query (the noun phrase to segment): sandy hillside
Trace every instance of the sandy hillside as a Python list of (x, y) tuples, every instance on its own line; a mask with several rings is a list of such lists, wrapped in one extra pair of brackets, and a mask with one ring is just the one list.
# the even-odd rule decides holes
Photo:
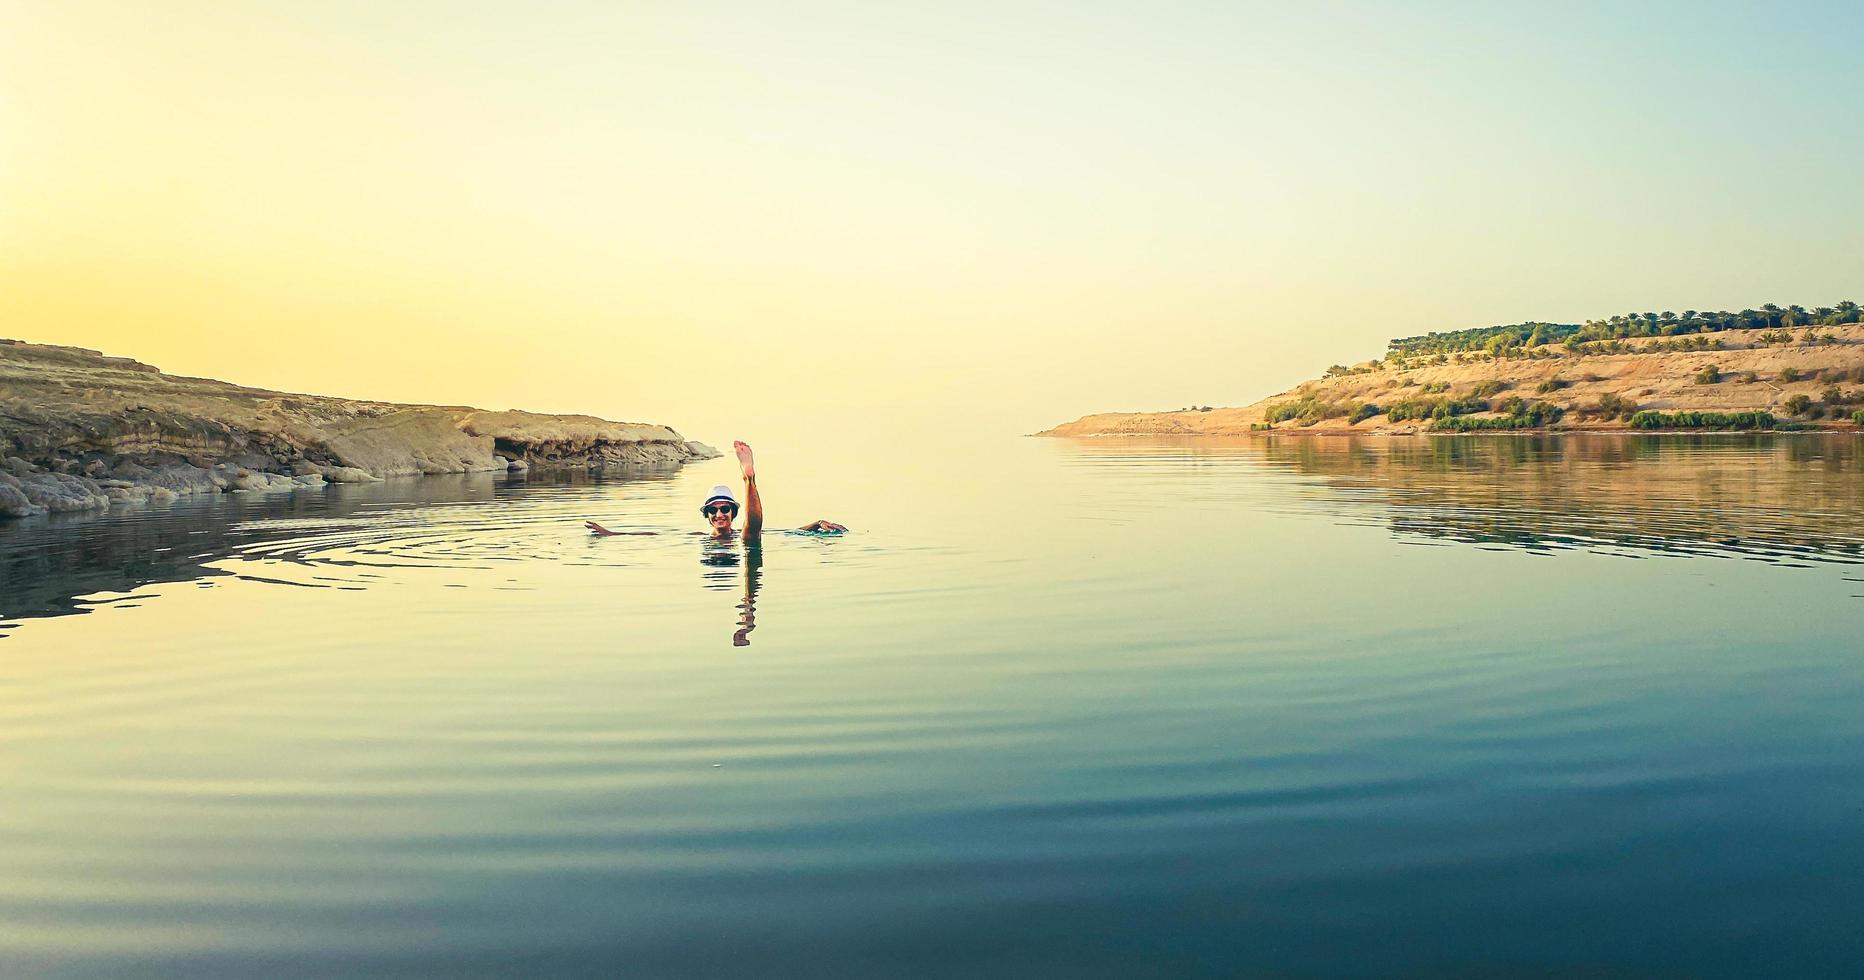
[[(1585, 410), (1611, 394), (1641, 409), (1663, 411), (1770, 411), (1782, 419), (1813, 420), (1787, 412), (1787, 400), (1802, 393), (1817, 405), (1834, 382), (1842, 391), (1859, 395), (1859, 402), (1825, 414), (1816, 424), (1850, 429), (1849, 414), (1864, 407), (1864, 378), (1854, 373), (1864, 368), (1864, 324), (1817, 328), (1829, 342), (1808, 346), (1799, 342), (1762, 344), (1757, 330), (1726, 331), (1701, 336), (1724, 343), (1727, 349), (1685, 352), (1568, 355), (1562, 344), (1539, 348), (1544, 357), (1456, 362), (1397, 370), (1372, 361), (1355, 366), (1361, 373), (1309, 381), (1242, 407), (1181, 411), (1092, 414), (1037, 434), (1060, 436), (1154, 434), (1197, 435), (1245, 434), (1264, 423), (1270, 406), (1305, 399), (1344, 406), (1369, 403), (1384, 408), (1407, 399), (1464, 397), (1488, 381), (1506, 386), (1490, 399), (1497, 403), (1512, 396), (1549, 403), (1567, 411), (1553, 429), (1625, 429), (1623, 416), (1607, 420)], [(1296, 418), (1275, 424), (1275, 431), (1412, 433), (1430, 431), (1429, 421), (1394, 421), (1379, 413), (1354, 424), (1342, 416), (1305, 425)], [(1724, 373), (1720, 383), (1698, 384), (1697, 375), (1711, 365)], [(1624, 343), (1644, 349), (1669, 338), (1644, 338)], [(1565, 385), (1555, 390), (1537, 391), (1549, 378)], [(1780, 378), (1790, 368), (1803, 376), (1795, 382)]]

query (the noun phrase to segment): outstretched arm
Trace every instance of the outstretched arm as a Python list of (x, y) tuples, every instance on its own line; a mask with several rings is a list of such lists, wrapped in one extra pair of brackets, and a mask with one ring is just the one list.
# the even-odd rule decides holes
[(744, 534), (748, 542), (760, 540), (763, 523), (763, 513), (756, 483), (754, 462), (751, 448), (742, 441), (734, 441), (734, 448), (740, 464), (745, 484), (745, 500), (744, 504), (746, 519)]
[(585, 521), (584, 526), (590, 530), (593, 535), (598, 536), (637, 535), (652, 535), (656, 533), (652, 531), (615, 531), (608, 529), (593, 521)]

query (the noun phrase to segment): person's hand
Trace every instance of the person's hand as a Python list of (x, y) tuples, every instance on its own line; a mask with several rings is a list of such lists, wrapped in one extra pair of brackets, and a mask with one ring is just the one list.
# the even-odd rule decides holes
[(754, 478), (755, 474), (752, 450), (746, 443), (740, 440), (734, 442), (734, 449), (741, 466), (742, 476), (748, 480)]

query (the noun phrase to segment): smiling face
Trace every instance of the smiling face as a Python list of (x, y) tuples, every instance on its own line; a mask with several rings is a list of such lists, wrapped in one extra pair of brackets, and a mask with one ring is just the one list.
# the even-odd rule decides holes
[(722, 501), (706, 505), (703, 516), (715, 535), (730, 530), (732, 521), (735, 516), (737, 509), (730, 504)]

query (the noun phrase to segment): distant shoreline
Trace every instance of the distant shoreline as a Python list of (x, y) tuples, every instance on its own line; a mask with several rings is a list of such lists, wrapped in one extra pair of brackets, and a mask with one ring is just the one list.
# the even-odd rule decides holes
[(1278, 429), (1249, 432), (1116, 432), (1058, 433), (1051, 430), (1026, 434), (1025, 438), (1094, 439), (1149, 439), (1172, 438), (1219, 439), (1251, 439), (1285, 437), (1308, 439), (1368, 438), (1375, 439), (1530, 437), (1535, 436), (1614, 436), (1669, 437), (1714, 435), (1729, 436), (1820, 436), (1843, 435), (1864, 436), (1864, 427), (1848, 425), (1784, 429), (1729, 429), (1693, 428), (1640, 429), (1628, 426), (1604, 427), (1552, 427), (1465, 431), (1393, 431), (1385, 429)]
[(1864, 432), (1852, 415), (1864, 412), (1864, 324), (1850, 323), (1798, 331), (1728, 330), (1713, 334), (1554, 344), (1404, 358), (1392, 353), (1384, 360), (1331, 368), (1327, 375), (1241, 407), (1203, 406), (1173, 411), (1095, 413), (1032, 434), (1042, 436), (1137, 435), (1245, 435), (1265, 433), (1415, 435), (1613, 432), (1805, 431)]

